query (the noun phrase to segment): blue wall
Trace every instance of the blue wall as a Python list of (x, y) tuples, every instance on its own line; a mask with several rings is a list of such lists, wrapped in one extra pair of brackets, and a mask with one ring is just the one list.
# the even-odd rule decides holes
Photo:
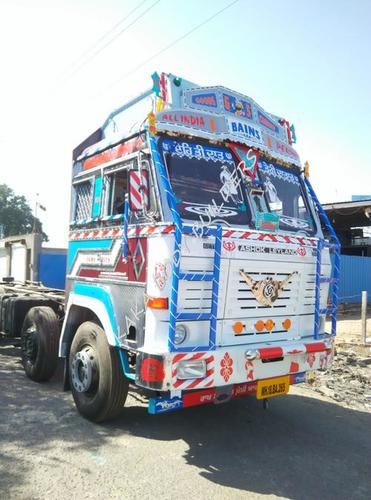
[(371, 257), (366, 257), (341, 255), (340, 271), (339, 300), (342, 303), (361, 303), (361, 291), (368, 291), (368, 301), (371, 302)]
[(41, 252), (39, 256), (39, 280), (44, 286), (52, 288), (64, 289), (65, 287), (66, 272), (67, 258), (67, 252), (64, 254), (59, 252), (55, 253), (49, 252), (45, 253)]

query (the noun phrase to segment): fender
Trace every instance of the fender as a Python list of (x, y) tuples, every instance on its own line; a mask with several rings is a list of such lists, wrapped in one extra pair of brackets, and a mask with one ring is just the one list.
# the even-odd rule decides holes
[(69, 346), (71, 342), (70, 331), (70, 327), (74, 319), (71, 309), (76, 306), (92, 311), (99, 319), (106, 334), (109, 344), (115, 347), (119, 347), (118, 329), (109, 290), (102, 286), (92, 285), (88, 283), (76, 283), (73, 288), (72, 292), (70, 293), (66, 310), (66, 314), (63, 325), (59, 345), (59, 357), (68, 357)]

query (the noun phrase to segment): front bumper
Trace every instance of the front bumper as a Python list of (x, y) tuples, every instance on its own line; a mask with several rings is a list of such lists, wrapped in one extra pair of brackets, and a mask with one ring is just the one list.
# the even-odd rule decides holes
[[(140, 353), (137, 362), (136, 384), (144, 387), (161, 391), (169, 391), (176, 396), (185, 391), (213, 388), (253, 382), (259, 380), (288, 375), (303, 373), (309, 370), (324, 370), (330, 367), (333, 355), (333, 338), (326, 336), (324, 340), (288, 341), (283, 343), (257, 344), (245, 346), (221, 347), (208, 352), (172, 353), (160, 355), (153, 355), (146, 353)], [(178, 377), (178, 365), (187, 361), (204, 360), (206, 367), (205, 376), (198, 378), (190, 378), (185, 380)], [(149, 371), (146, 365), (150, 366)]]

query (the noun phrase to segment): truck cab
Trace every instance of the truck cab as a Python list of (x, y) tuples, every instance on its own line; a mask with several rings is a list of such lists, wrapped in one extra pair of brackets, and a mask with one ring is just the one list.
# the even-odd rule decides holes
[[(254, 394), (260, 399), (286, 394), (292, 384), (303, 382), (307, 371), (328, 368), (332, 358), (336, 321), (339, 256), (339, 243), (305, 173), (294, 147), (295, 129), (287, 120), (267, 112), (251, 98), (220, 86), (202, 87), (170, 74), (152, 75), (153, 85), (149, 90), (112, 113), (105, 124), (75, 149), (72, 173), (72, 196), (65, 315), (59, 345), (59, 356), (65, 359), (67, 377), (80, 414), (94, 421), (102, 421), (121, 412), (130, 383), (149, 391), (149, 413), (157, 413)], [(325, 332), (325, 316), (332, 318), (331, 331)]]

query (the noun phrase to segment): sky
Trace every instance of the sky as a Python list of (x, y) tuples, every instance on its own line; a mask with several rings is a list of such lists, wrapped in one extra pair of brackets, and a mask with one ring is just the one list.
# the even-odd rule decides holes
[[(38, 193), (40, 202), (48, 210), (38, 213), (50, 240), (49, 246), (67, 246), (72, 150), (103, 122), (113, 109), (150, 87), (152, 72), (170, 72), (203, 86), (222, 85), (251, 97), (267, 111), (286, 118), (295, 125), (297, 138), (296, 148), (303, 162), (308, 160), (311, 167), (310, 179), (322, 203), (350, 200), (352, 194), (371, 194), (371, 0), (274, 1), (224, 0), (0, 0), (0, 183), (6, 183), (18, 194), (24, 194), (33, 207)], [(228, 7), (209, 22), (204, 22), (224, 8)]]

